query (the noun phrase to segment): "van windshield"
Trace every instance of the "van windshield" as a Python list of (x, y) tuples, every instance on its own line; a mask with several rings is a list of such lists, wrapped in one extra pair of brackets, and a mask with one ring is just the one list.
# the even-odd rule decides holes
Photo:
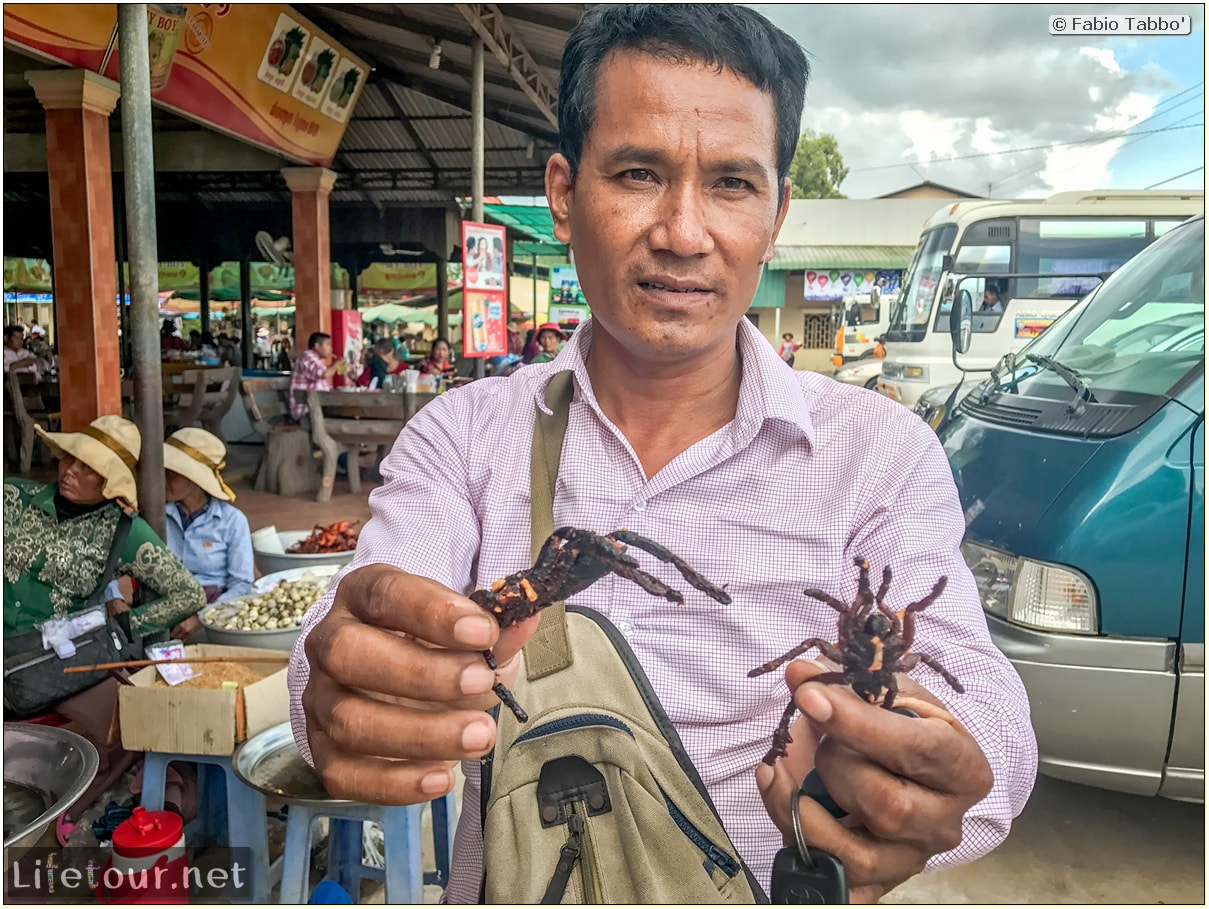
[(912, 261), (906, 273), (890, 321), (887, 339), (891, 341), (922, 341), (926, 333), (928, 321), (936, 296), (937, 285), (943, 272), (944, 258), (950, 251), (958, 228), (951, 224), (930, 230), (923, 235)]
[(1068, 383), (1053, 366), (1054, 362), (1075, 373), (1101, 402), (1140, 403), (1148, 398), (1169, 396), (1191, 372), (1202, 367), (1205, 350), (1205, 243), (1203, 218), (1170, 232), (1142, 254), (1126, 263), (1115, 276), (1022, 351), (1016, 363), (1016, 385), (1021, 394), (1039, 397), (1064, 398), (1070, 395)]

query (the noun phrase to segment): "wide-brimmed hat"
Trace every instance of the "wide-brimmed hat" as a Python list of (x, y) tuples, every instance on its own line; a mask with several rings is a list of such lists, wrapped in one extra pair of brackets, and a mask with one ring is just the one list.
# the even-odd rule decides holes
[(35, 426), (35, 431), (57, 457), (70, 456), (82, 462), (104, 478), (102, 494), (107, 499), (123, 500), (132, 508), (137, 508), (136, 468), (141, 451), (141, 433), (134, 423), (120, 416), (108, 415), (99, 417), (83, 430), (78, 432), (48, 432), (40, 426)]
[(567, 336), (562, 330), (558, 323), (552, 322), (547, 322), (540, 326), (535, 334), (535, 339), (539, 338), (542, 333), (548, 331), (556, 333), (561, 339), (566, 340)]
[(221, 471), (225, 466), (226, 446), (218, 437), (203, 429), (187, 427), (174, 432), (164, 444), (164, 468), (185, 477), (209, 494), (224, 501), (233, 502), (237, 496), (222, 478)]

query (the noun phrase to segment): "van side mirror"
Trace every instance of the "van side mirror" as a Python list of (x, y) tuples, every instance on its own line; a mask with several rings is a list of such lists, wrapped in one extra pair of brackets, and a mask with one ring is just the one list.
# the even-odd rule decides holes
[(945, 254), (942, 258), (942, 271), (948, 272), (952, 271), (954, 264), (954, 257), (950, 254)]
[(949, 327), (954, 354), (965, 354), (969, 349), (971, 341), (973, 305), (969, 294), (962, 292), (958, 296), (950, 310), (950, 323)]

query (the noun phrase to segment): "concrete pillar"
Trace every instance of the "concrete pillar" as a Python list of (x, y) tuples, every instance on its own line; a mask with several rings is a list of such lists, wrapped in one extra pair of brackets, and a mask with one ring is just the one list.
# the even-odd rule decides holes
[(321, 167), (290, 167), (281, 170), (291, 192), (293, 224), (293, 251), (296, 339), (296, 350), (304, 350), (311, 332), (331, 333), (331, 270), (329, 214), (329, 196), (337, 176), (335, 172)]
[(118, 334), (117, 285), (109, 120), (121, 91), (117, 83), (90, 72), (75, 69), (32, 71), (25, 75), (46, 113), (47, 157), (55, 278), (56, 325), (64, 329), (58, 332), (60, 368), (62, 429), (77, 432), (101, 415), (121, 413), (120, 354)]

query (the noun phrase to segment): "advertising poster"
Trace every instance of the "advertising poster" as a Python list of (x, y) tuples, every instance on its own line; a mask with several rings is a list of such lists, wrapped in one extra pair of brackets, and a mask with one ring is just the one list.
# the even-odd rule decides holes
[(464, 221), (462, 225), (463, 269), (464, 294), (463, 299), (463, 357), (486, 357), (501, 356), (507, 354), (506, 307), (506, 231), (504, 227)]
[(845, 295), (858, 294), (867, 294), (879, 279), (884, 282), (880, 292), (884, 295), (892, 293), (898, 290), (902, 274), (901, 270), (847, 270), (831, 269), (825, 270), (807, 269), (804, 278), (804, 300), (826, 301), (841, 300)]
[(567, 305), (551, 303), (549, 307), (548, 315), (550, 321), (556, 322), (565, 329), (579, 324), (587, 320), (589, 313), (589, 308), (585, 305)]
[[(285, 4), (155, 4), (147, 4), (152, 103), (301, 164), (330, 165), (368, 74), (368, 67)], [(43, 4), (4, 4), (4, 41), (38, 57), (120, 79), (116, 4)]]
[(1037, 337), (1054, 322), (1054, 318), (1034, 318), (1016, 318), (1014, 322), (1015, 331), (1013, 336), (1017, 339), (1031, 339)]
[[(558, 305), (567, 305), (586, 306), (586, 301), (579, 285), (576, 268), (570, 265), (551, 266), (550, 273), (550, 303), (552, 307)], [(554, 316), (551, 311), (551, 320), (557, 321)]]

